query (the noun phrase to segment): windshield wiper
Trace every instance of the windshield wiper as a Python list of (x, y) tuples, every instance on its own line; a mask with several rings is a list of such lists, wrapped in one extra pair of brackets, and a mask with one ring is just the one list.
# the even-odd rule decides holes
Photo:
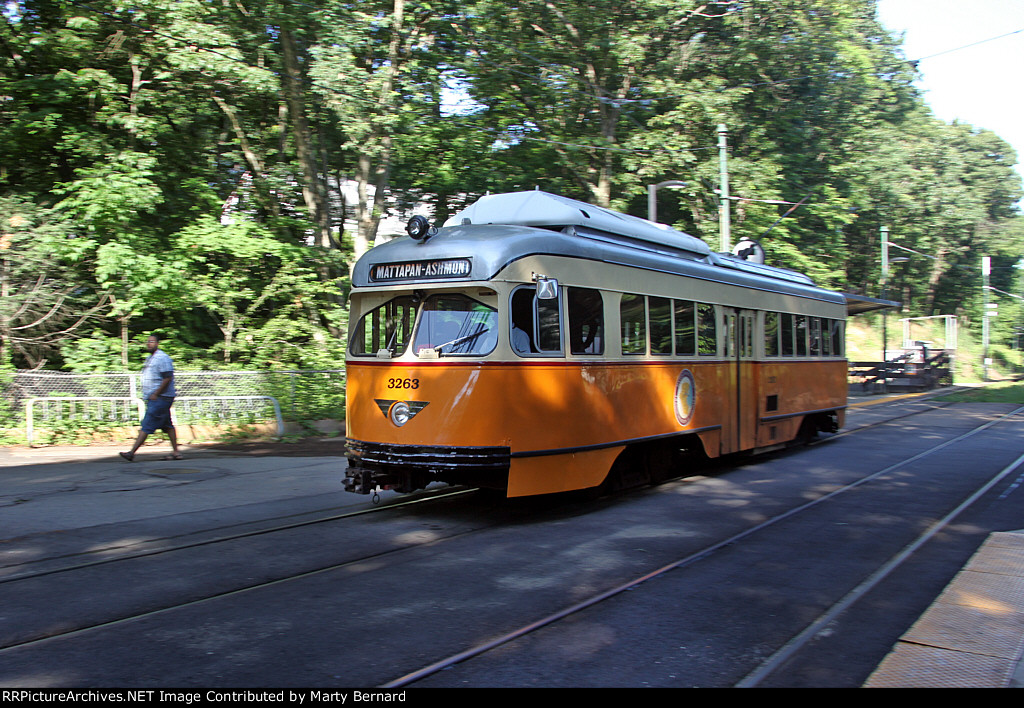
[(457, 338), (441, 345), (436, 346), (433, 348), (439, 355), (444, 347), (462, 343), (475, 338), (488, 331), (491, 328), (485, 328), (474, 333)]

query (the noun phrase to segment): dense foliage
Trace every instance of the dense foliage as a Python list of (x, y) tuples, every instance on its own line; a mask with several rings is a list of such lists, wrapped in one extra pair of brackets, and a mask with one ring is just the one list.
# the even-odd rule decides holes
[(659, 192), (659, 219), (718, 245), (718, 124), (728, 127), (733, 236), (760, 239), (772, 263), (804, 271), (826, 286), (880, 296), (880, 230), (884, 225), (908, 261), (894, 264), (887, 291), (912, 314), (956, 313), (978, 323), (982, 307), (980, 256), (993, 256), (992, 297), (1002, 300), (995, 336), (1008, 339), (1020, 313), (1017, 301), (1000, 294), (1022, 292), (1017, 269), (1024, 233), (1015, 205), (1022, 191), (1012, 149), (992, 132), (936, 120), (913, 87), (915, 67), (875, 18), (874, 0), (592, 0), (586, 3), (425, 0), (21, 0), (5, 4), (0, 36), (0, 365), (98, 370), (134, 365), (140, 336), (154, 329), (170, 337), (169, 349), (183, 364), (271, 368), (334, 367), (341, 361), (348, 267), (375, 240), (382, 216), (428, 202), (438, 222), (483, 192), (542, 189), (645, 216), (647, 184), (682, 179), (688, 186)]

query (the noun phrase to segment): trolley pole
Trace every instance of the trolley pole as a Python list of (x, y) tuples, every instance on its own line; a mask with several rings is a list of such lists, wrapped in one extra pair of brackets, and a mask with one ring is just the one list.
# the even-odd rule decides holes
[(718, 124), (718, 142), (720, 162), (720, 251), (727, 254), (731, 249), (731, 237), (730, 208), (729, 204), (730, 200), (727, 161), (727, 130), (725, 124)]

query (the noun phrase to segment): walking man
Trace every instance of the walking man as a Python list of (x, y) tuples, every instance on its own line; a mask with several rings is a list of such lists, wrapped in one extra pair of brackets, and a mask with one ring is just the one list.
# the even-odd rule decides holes
[(146, 403), (146, 412), (141, 424), (140, 431), (130, 451), (119, 453), (122, 458), (129, 462), (133, 462), (136, 452), (150, 434), (159, 429), (168, 435), (172, 448), (172, 453), (162, 459), (179, 460), (183, 458), (179, 452), (175, 429), (171, 420), (170, 410), (176, 395), (173, 364), (169, 356), (159, 349), (159, 337), (154, 334), (148, 337), (146, 347), (149, 354), (141, 373), (142, 393)]

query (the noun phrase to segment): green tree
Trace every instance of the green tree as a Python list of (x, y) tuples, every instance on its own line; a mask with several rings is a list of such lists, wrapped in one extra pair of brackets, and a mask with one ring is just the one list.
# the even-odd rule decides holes
[[(347, 264), (373, 243), (383, 214), (429, 200), (439, 222), (481, 193), (538, 187), (644, 216), (647, 185), (673, 178), (689, 186), (659, 194), (659, 217), (718, 246), (718, 124), (728, 127), (733, 237), (760, 237), (772, 263), (805, 271), (823, 285), (879, 294), (879, 228), (888, 226), (893, 243), (912, 250), (911, 261), (894, 268), (891, 287), (912, 314), (958, 311), (979, 321), (979, 256), (991, 255), (1000, 273), (1012, 274), (1020, 239), (1010, 237), (1021, 192), (1013, 151), (993, 133), (935, 119), (912, 87), (914, 68), (875, 17), (875, 0), (753, 0), (749, 2), (656, 0), (593, 3), (377, 0), (316, 4), (285, 0), (137, 0), (127, 6), (108, 0), (18, 0), (0, 16), (0, 193), (7, 210), (0, 348), (19, 366), (100, 367), (99, 359), (133, 363), (133, 335), (155, 329), (171, 336), (185, 358), (200, 363), (214, 351), (221, 365), (295, 366), (339, 363)], [(446, 112), (440, 105), (454, 86), (468, 97), (468, 107)], [(343, 185), (353, 182), (358, 196), (346, 202)], [(993, 286), (1013, 293), (1016, 283), (1002, 280)]]
[(215, 348), (220, 351), (223, 365), (263, 358), (262, 365), (295, 357), (283, 357), (275, 342), (287, 345), (296, 338), (306, 338), (321, 342), (326, 341), (327, 330), (321, 322), (316, 305), (324, 290), (340, 283), (321, 283), (316, 270), (325, 264), (323, 257), (331, 252), (284, 243), (274, 238), (267, 230), (246, 219), (225, 226), (205, 216), (178, 233), (174, 247), (180, 258), (187, 299), (202, 309), (219, 330), (222, 342)]
[(0, 288), (0, 363), (13, 362), (20, 367), (37, 368), (59, 359), (59, 348), (86, 330), (88, 324), (104, 307), (106, 298), (94, 289), (84, 288), (67, 275), (73, 271), (73, 263), (81, 254), (82, 244), (69, 229), (69, 224), (58, 214), (16, 197), (0, 197)]

